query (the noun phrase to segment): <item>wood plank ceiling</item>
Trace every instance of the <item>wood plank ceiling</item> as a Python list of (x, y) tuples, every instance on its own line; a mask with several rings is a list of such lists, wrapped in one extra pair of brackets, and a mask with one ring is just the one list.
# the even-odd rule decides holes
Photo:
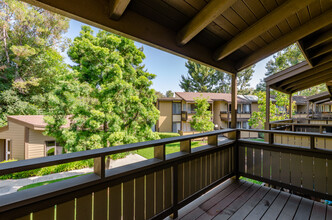
[[(310, 65), (314, 65), (331, 59), (331, 32), (329, 27), (332, 23), (332, 0), (326, 0), (202, 0), (73, 0), (23, 0), (27, 2), (81, 21), (150, 45), (174, 54), (199, 62), (226, 72), (234, 74), (246, 68), (297, 41), (306, 53)], [(329, 46), (322, 45), (321, 40)], [(315, 36), (310, 35), (315, 32)]]

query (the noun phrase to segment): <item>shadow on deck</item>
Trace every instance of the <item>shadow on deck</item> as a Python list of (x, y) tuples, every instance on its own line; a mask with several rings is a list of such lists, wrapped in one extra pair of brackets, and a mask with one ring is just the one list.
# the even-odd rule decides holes
[(236, 220), (243, 219), (265, 219), (269, 220), (274, 219), (297, 219), (301, 220), (308, 219), (332, 219), (332, 207), (321, 203), (282, 191), (241, 180), (237, 181), (233, 179), (229, 179), (215, 188), (183, 208), (179, 210), (179, 215), (178, 219), (184, 220), (205, 219), (232, 219)]

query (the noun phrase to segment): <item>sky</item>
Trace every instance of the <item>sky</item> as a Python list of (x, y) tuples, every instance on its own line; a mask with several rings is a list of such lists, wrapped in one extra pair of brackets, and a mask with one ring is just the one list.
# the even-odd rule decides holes
[[(187, 69), (185, 66), (186, 59), (180, 57), (163, 51), (149, 46), (138, 42), (134, 42), (137, 47), (143, 47), (143, 51), (146, 57), (143, 62), (148, 72), (152, 73), (156, 75), (156, 77), (153, 81), (152, 88), (165, 94), (167, 90), (171, 90), (174, 92), (178, 92), (183, 91), (179, 86), (181, 75), (187, 75)], [(272, 59), (272, 56), (271, 56), (257, 63), (254, 69), (256, 69), (250, 82), (251, 87), (255, 88), (259, 81), (264, 78), (264, 75), (266, 71), (265, 66), (268, 60)], [(76, 36), (78, 36), (82, 25), (87, 25), (80, 22), (72, 19), (70, 22), (70, 27), (68, 31), (65, 36), (73, 40)], [(62, 55), (65, 57), (65, 61), (69, 64), (73, 64), (70, 60), (65, 51)], [(92, 27), (95, 33), (100, 29)]]

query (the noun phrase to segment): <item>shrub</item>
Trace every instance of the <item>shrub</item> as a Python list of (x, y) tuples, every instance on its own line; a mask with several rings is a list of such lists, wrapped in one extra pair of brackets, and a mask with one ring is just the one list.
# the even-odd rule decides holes
[[(77, 161), (63, 164), (46, 167), (25, 171), (14, 173), (4, 175), (0, 176), (1, 181), (2, 180), (11, 179), (18, 179), (31, 177), (36, 176), (40, 176), (63, 172), (90, 167), (93, 167), (94, 163), (92, 158), (87, 160)], [(5, 162), (9, 162), (11, 161), (7, 161)]]
[(176, 137), (181, 136), (177, 133), (163, 132), (158, 132), (158, 134), (160, 138), (161, 139), (173, 137)]

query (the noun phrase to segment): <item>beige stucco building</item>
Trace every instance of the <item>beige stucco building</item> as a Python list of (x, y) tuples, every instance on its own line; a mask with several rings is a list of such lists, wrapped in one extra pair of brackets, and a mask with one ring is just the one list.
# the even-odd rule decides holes
[(15, 159), (19, 160), (28, 159), (47, 156), (47, 155), (62, 154), (62, 147), (57, 145), (54, 138), (43, 134), (45, 130), (46, 124), (44, 121), (44, 115), (19, 115), (17, 116), (8, 116), (7, 118), (8, 122), (7, 126), (0, 128), (0, 161), (11, 159)]
[[(195, 112), (195, 101), (194, 99), (201, 96), (207, 99), (210, 105), (209, 111), (212, 111), (212, 121), (218, 129), (226, 128), (230, 127), (231, 116), (230, 112), (231, 106), (231, 94), (221, 93), (206, 93), (184, 92), (176, 92), (175, 97), (169, 98), (159, 98), (158, 101), (157, 106), (160, 111), (160, 117), (156, 125), (156, 130), (160, 132), (189, 132), (193, 131), (190, 122)], [(252, 111), (258, 111), (257, 97), (250, 95), (238, 95), (238, 116), (237, 127), (249, 129), (250, 127), (248, 123)]]

